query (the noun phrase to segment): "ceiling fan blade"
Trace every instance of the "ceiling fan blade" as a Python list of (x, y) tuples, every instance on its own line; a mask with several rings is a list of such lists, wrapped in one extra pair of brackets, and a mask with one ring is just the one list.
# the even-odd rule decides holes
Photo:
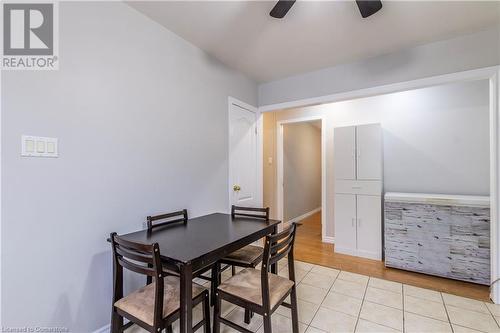
[(283, 18), (287, 13), (293, 5), (295, 2), (295, 0), (278, 0), (278, 1), (271, 11), (269, 15), (275, 18)]
[(370, 16), (374, 14), (379, 11), (382, 7), (382, 2), (379, 0), (356, 0), (356, 2), (360, 11), (362, 17), (365, 18)]

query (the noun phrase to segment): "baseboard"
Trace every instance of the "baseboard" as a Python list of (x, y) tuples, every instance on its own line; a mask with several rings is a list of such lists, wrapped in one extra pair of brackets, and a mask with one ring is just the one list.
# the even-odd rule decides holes
[(335, 246), (334, 252), (338, 253), (343, 254), (354, 256), (358, 256), (358, 254), (356, 250), (355, 249), (339, 247), (337, 243)]
[(313, 210), (301, 215), (290, 220), (284, 223), (285, 225), (289, 225), (293, 223), (296, 223), (318, 212), (323, 208), (319, 207)]
[(322, 242), (324, 243), (328, 243), (333, 244), (335, 243), (335, 238), (333, 237), (327, 236), (323, 236), (322, 238)]
[(376, 260), (382, 260), (381, 255), (380, 253), (376, 252), (366, 251), (358, 250), (358, 252), (357, 256), (366, 258)]
[(354, 256), (359, 257), (376, 260), (381, 260), (381, 255), (380, 253), (365, 251), (348, 248), (338, 247), (336, 244), (335, 248), (335, 252), (338, 253)]
[(110, 324), (108, 324), (94, 331), (93, 333), (110, 333)]

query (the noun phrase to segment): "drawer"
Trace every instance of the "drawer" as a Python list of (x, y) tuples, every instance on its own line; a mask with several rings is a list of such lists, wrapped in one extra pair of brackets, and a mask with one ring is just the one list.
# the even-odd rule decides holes
[(335, 193), (351, 194), (372, 195), (381, 195), (382, 191), (382, 181), (373, 181), (351, 180), (335, 180)]

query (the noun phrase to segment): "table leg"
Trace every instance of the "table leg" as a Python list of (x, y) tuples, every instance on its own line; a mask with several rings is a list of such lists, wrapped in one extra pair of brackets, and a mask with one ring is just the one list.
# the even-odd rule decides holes
[(192, 273), (193, 275), (191, 263), (182, 264), (180, 268), (180, 319), (180, 333), (192, 333)]
[[(276, 274), (278, 273), (278, 264), (277, 262), (271, 265), (271, 273)], [(276, 225), (275, 224), (273, 230), (272, 235), (276, 235), (278, 232), (278, 226)]]
[(219, 273), (221, 269), (221, 266), (219, 262), (216, 262), (212, 267), (211, 280), (212, 278), (211, 285), (211, 306), (215, 306), (216, 299), (216, 295), (215, 295), (217, 288), (220, 283), (219, 278)]

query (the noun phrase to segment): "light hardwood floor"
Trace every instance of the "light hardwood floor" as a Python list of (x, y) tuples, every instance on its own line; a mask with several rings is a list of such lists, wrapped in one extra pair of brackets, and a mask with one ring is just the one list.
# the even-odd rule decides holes
[(334, 268), (347, 271), (371, 276), (415, 286), (434, 290), (485, 301), (489, 301), (489, 288), (485, 286), (427, 275), (423, 274), (388, 268), (385, 267), (383, 262), (340, 254), (334, 252), (334, 244), (321, 243), (321, 213), (317, 213), (301, 221), (302, 225), (297, 230), (297, 236), (295, 246), (295, 259), (302, 261)]

